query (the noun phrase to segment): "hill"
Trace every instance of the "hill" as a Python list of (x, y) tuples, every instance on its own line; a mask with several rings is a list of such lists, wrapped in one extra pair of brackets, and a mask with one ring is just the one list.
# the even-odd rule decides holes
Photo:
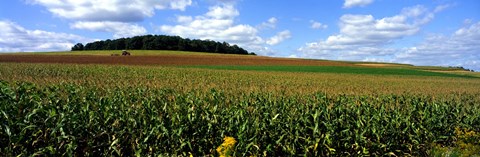
[(183, 66), (213, 69), (236, 70), (271, 71), (296, 72), (340, 73), (349, 73), (389, 75), (409, 75), (460, 77), (480, 77), (479, 73), (471, 72), (460, 68), (450, 67), (416, 66), (405, 64), (386, 63), (364, 62), (357, 62), (337, 61), (308, 59), (286, 58), (271, 57), (228, 54), (204, 53), (200, 52), (161, 50), (131, 50), (132, 56), (111, 56), (116, 54), (118, 55), (122, 52), (119, 50), (93, 50), (89, 51), (52, 52), (38, 53), (21, 53), (5, 54), (0, 58), (0, 62), (19, 62), (42, 63), (59, 63), (82, 64), (112, 64), (135, 65)]

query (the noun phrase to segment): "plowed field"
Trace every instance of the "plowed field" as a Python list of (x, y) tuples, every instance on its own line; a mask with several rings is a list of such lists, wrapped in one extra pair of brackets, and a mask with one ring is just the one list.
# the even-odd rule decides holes
[(0, 55), (0, 62), (15, 62), (38, 63), (60, 63), (83, 64), (114, 64), (137, 65), (308, 65), (315, 66), (313, 65), (322, 66), (351, 66), (354, 64), (339, 62), (315, 60), (281, 58), (277, 58), (253, 56), (224, 55), (220, 56), (184, 55), (166, 55), (144, 56), (111, 56), (89, 55), (22, 55), (16, 54), (18, 55)]

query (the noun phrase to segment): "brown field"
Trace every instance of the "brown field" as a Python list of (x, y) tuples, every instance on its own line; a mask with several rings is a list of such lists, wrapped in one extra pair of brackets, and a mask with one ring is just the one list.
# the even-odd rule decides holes
[(321, 66), (354, 66), (352, 64), (341, 62), (314, 60), (297, 59), (264, 57), (254, 56), (225, 55), (219, 56), (195, 55), (170, 55), (140, 56), (111, 56), (89, 55), (33, 55), (30, 54), (26, 55), (0, 55), (0, 62), (8, 62), (41, 63), (59, 63), (82, 64), (114, 64), (137, 65), (298, 65)]

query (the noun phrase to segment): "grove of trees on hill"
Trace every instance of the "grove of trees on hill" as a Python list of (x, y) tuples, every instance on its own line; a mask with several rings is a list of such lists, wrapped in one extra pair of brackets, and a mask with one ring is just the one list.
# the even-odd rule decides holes
[(106, 40), (92, 42), (85, 45), (78, 43), (71, 48), (72, 51), (91, 50), (175, 50), (184, 51), (205, 52), (214, 53), (237, 54), (246, 54), (255, 55), (255, 53), (250, 53), (246, 50), (236, 45), (231, 45), (225, 42), (218, 42), (209, 40), (189, 39), (187, 38), (185, 39), (178, 36), (156, 35), (145, 35), (143, 36), (137, 36), (129, 38), (122, 38), (111, 40), (110, 39)]

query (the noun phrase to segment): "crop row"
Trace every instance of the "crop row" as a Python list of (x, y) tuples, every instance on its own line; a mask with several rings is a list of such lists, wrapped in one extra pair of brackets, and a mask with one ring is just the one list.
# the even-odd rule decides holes
[(301, 72), (324, 73), (347, 74), (359, 74), (380, 75), (384, 75), (423, 76), (428, 76), (451, 77), (475, 78), (479, 78), (474, 76), (466, 75), (462, 75), (446, 73), (438, 72), (433, 72), (421, 70), (402, 68), (391, 68), (393, 67), (381, 68), (376, 67), (374, 68), (370, 67), (352, 66), (277, 66), (279, 65), (271, 66), (257, 66), (259, 65), (251, 66), (230, 66), (206, 65), (196, 66), (186, 66), (189, 67), (204, 68), (208, 69), (231, 70), (239, 70), (262, 71), (266, 71), (289, 72)]
[[(480, 132), (480, 102), (472, 100), (479, 94), (463, 94), (447, 99), (440, 100), (427, 96), (403, 94), (399, 95), (370, 95), (358, 96), (336, 95), (332, 96), (321, 93), (302, 95), (283, 96), (252, 92), (236, 96), (226, 95), (222, 90), (214, 89), (204, 92), (195, 91), (181, 92), (166, 88), (130, 87), (114, 88), (98, 88), (64, 84), (38, 86), (34, 84), (22, 82), (16, 83), (0, 81), (0, 156), (33, 155), (61, 156), (68, 155), (105, 156), (118, 155), (123, 156), (176, 155), (185, 156), (218, 155), (216, 149), (222, 144), (224, 137), (232, 137), (237, 141), (232, 151), (235, 156), (259, 155), (276, 156), (301, 155), (315, 156), (338, 155), (342, 156), (361, 155), (404, 155), (427, 156), (434, 145), (449, 146), (455, 145), (457, 140), (455, 133), (459, 128), (473, 132)], [(468, 144), (479, 145), (475, 140), (480, 137), (476, 137)]]
[[(68, 83), (88, 87), (102, 87), (106, 88), (117, 87), (140, 87), (173, 89), (178, 92), (186, 92), (194, 90), (204, 92), (213, 88), (222, 90), (227, 94), (233, 96), (251, 92), (262, 93), (272, 93), (276, 95), (302, 95), (320, 92), (331, 95), (340, 94), (356, 95), (387, 94), (401, 94), (406, 93), (432, 96), (438, 99), (449, 97), (453, 94), (480, 94), (480, 79), (474, 78), (443, 77), (396, 75), (380, 75), (333, 73), (287, 72), (257, 71), (221, 70), (209, 69), (147, 66), (75, 65), (8, 63), (0, 63), (0, 80), (5, 80), (10, 82), (19, 81), (31, 82), (42, 86), (55, 84)], [(475, 99), (480, 101), (480, 97)]]

